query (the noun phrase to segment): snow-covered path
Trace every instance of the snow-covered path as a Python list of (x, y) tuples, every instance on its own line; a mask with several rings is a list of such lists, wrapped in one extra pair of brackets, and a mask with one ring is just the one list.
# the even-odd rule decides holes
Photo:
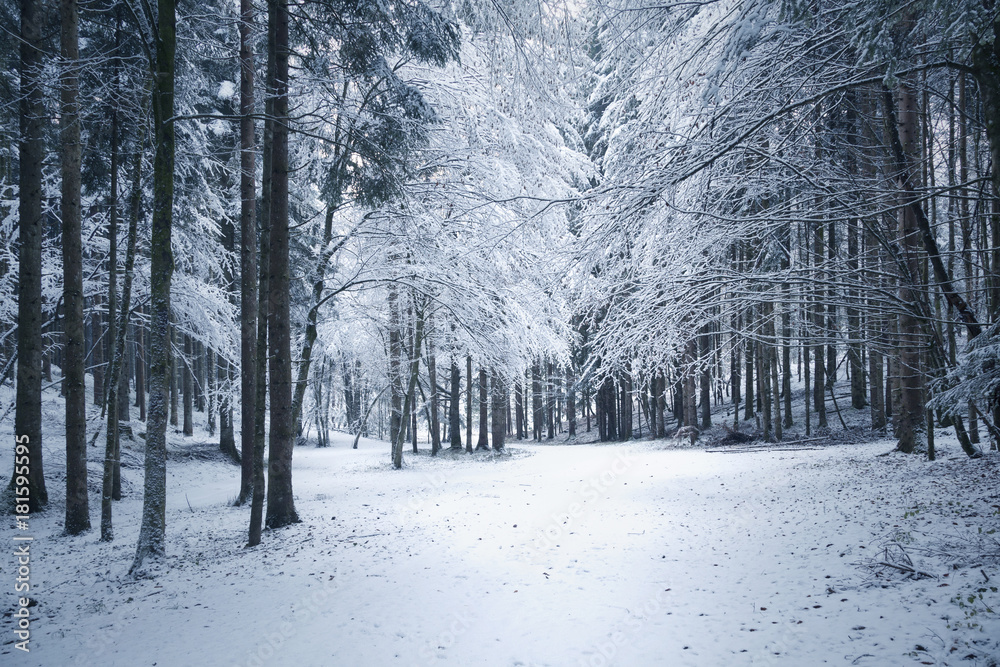
[[(139, 470), (126, 471), (135, 486), (132, 497), (116, 506), (117, 539), (113, 546), (97, 543), (97, 532), (74, 538), (61, 537), (56, 512), (35, 519), (35, 581), (38, 604), (29, 656), (3, 645), (2, 663), (22, 665), (441, 665), (821, 665), (990, 664), (1000, 630), (995, 615), (983, 615), (988, 632), (946, 628), (965, 616), (951, 596), (971, 589), (993, 564), (961, 563), (953, 571), (940, 559), (913, 563), (939, 577), (915, 582), (888, 575), (881, 584), (857, 564), (877, 555), (880, 543), (893, 533), (919, 548), (924, 531), (963, 531), (997, 523), (987, 491), (996, 492), (997, 460), (924, 462), (903, 455), (875, 456), (892, 448), (887, 442), (810, 450), (730, 454), (691, 449), (664, 449), (662, 444), (539, 446), (514, 444), (511, 456), (410, 457), (404, 471), (390, 471), (384, 443), (366, 442), (356, 452), (339, 440), (332, 449), (295, 449), (296, 503), (303, 523), (266, 535), (259, 549), (243, 549), (248, 509), (226, 506), (236, 487), (238, 470), (221, 462), (190, 460), (170, 465), (169, 554), (155, 579), (131, 581), (125, 575), (134, 548), (141, 497)], [(982, 488), (968, 481), (973, 466)], [(974, 519), (961, 519), (976, 504)]]

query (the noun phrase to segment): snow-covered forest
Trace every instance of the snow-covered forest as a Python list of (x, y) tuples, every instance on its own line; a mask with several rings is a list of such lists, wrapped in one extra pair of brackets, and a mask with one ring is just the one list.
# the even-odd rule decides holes
[(1000, 9), (993, 0), (708, 0), (650, 3), (637, 0), (266, 0), (25, 0), (0, 3), (0, 430), (12, 453), (1, 470), (4, 665), (816, 665), (1000, 665)]

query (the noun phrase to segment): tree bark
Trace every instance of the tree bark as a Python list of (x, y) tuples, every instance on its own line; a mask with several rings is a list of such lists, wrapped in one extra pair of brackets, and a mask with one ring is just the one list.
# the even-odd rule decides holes
[(424, 323), (422, 314), (418, 314), (415, 321), (413, 348), (409, 364), (409, 378), (407, 390), (403, 398), (403, 407), (400, 422), (401, 426), (396, 434), (396, 438), (392, 443), (392, 461), (394, 469), (402, 469), (402, 456), (405, 432), (401, 424), (406, 424), (410, 418), (411, 401), (414, 396), (419, 375), (419, 368)]
[(269, 5), (273, 4), (275, 68), (273, 110), (274, 125), (271, 152), (271, 169), (269, 301), (268, 343), (269, 349), (270, 428), (268, 446), (268, 484), (266, 526), (273, 529), (298, 522), (292, 488), (292, 458), (295, 433), (292, 410), (292, 379), (291, 358), (288, 176), (289, 17), (287, 0), (269, 0)]
[[(129, 326), (138, 222), (138, 215), (130, 217), (129, 223), (121, 302), (114, 330), (116, 334), (108, 379), (110, 392), (106, 405), (107, 411), (105, 458), (103, 467), (102, 488), (101, 541), (109, 541), (113, 540), (112, 501), (121, 499), (120, 474), (120, 403), (116, 398), (116, 392), (121, 391), (119, 376), (124, 376), (123, 369), (126, 352), (126, 334)], [(113, 191), (117, 191), (117, 169), (112, 169)], [(113, 132), (113, 137), (117, 140), (117, 132)], [(123, 383), (127, 393), (127, 383)], [(113, 206), (112, 215), (116, 214)]]
[(433, 339), (429, 334), (425, 334), (427, 340), (428, 370), (429, 390), (430, 394), (428, 407), (430, 411), (429, 426), (431, 437), (432, 455), (436, 455), (441, 448), (441, 440), (439, 416), (439, 407), (435, 351), (433, 344)]
[[(899, 236), (902, 256), (908, 275), (901, 276), (898, 296), (904, 306), (898, 318), (899, 350), (899, 380), (900, 396), (896, 426), (897, 448), (906, 453), (913, 452), (919, 444), (919, 432), (924, 425), (923, 384), (924, 371), (921, 361), (920, 349), (924, 342), (918, 317), (915, 312), (918, 298), (917, 292), (920, 273), (918, 262), (919, 242), (919, 228), (914, 206), (906, 206), (906, 196), (901, 196), (903, 207), (898, 213)], [(916, 149), (918, 140), (916, 96), (908, 82), (901, 81), (897, 89), (897, 110), (895, 114), (887, 113), (887, 134), (898, 137), (898, 150), (894, 150), (901, 193), (906, 191), (904, 156)], [(886, 112), (892, 111), (891, 93), (886, 92)]]
[(255, 10), (252, 0), (240, 0), (240, 20), (239, 25), (240, 45), (240, 239), (241, 295), (240, 307), (241, 358), (241, 481), (237, 505), (242, 505), (251, 498), (253, 487), (253, 454), (256, 405), (257, 336), (258, 277), (257, 256), (255, 175), (256, 171), (255, 130), (252, 116), (254, 109), (254, 56), (252, 38), (255, 19)]
[(175, 0), (159, 0), (157, 7), (158, 16), (152, 99), (156, 145), (154, 159), (153, 211), (150, 250), (151, 258), (150, 393), (145, 458), (145, 477), (142, 519), (136, 553), (130, 571), (136, 572), (147, 558), (161, 558), (165, 553), (166, 455), (167, 400), (170, 365), (170, 288), (174, 264), (171, 246), (174, 176), (174, 124), (167, 121), (174, 116), (174, 61), (176, 44), (175, 27)]
[(181, 387), (183, 394), (183, 436), (193, 436), (193, 373), (191, 368), (193, 361), (191, 337), (187, 334), (183, 334), (183, 357), (179, 364), (179, 368), (182, 380)]
[(68, 534), (75, 535), (90, 529), (87, 482), (85, 357), (85, 334), (82, 256), (81, 205), (81, 131), (80, 127), (78, 10), (76, 0), (60, 0), (60, 10), (62, 67), (60, 74), (60, 126), (62, 157), (62, 182), (61, 205), (64, 290), (63, 294), (65, 349), (63, 372), (66, 389), (66, 498), (65, 529)]
[(492, 447), (494, 451), (503, 451), (505, 446), (506, 424), (506, 416), (508, 400), (506, 388), (499, 373), (496, 369), (492, 369), (491, 374), (491, 417)]
[(487, 371), (485, 367), (480, 367), (479, 374), (479, 423), (478, 438), (476, 448), (477, 451), (490, 449), (488, 433), (489, 429), (488, 420), (488, 382)]
[(461, 374), (458, 365), (453, 357), (451, 365), (451, 373), (450, 377), (451, 383), (450, 389), (449, 412), (449, 429), (450, 446), (452, 450), (460, 451), (463, 447), (461, 435), (460, 408), (460, 390)]
[[(17, 366), (15, 410), (15, 442), (26, 446), (28, 453), (27, 487), (28, 491), (27, 504), (30, 512), (37, 512), (47, 505), (48, 499), (43, 472), (42, 428), (42, 367), (43, 345), (42, 330), (43, 312), (41, 273), (42, 267), (43, 213), (42, 169), (45, 161), (44, 137), (46, 118), (42, 77), (44, 46), (42, 30), (45, 14), (45, 3), (40, 0), (23, 0), (21, 4), (20, 81), (19, 122), (20, 126), (19, 157), (19, 228)], [(15, 456), (14, 471), (19, 471), (24, 459)], [(15, 480), (24, 475), (11, 474), (10, 488), (15, 488)]]

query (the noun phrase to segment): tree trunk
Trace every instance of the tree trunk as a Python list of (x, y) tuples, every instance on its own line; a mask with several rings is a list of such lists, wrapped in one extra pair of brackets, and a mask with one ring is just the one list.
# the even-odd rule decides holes
[(471, 355), (466, 355), (466, 384), (467, 388), (466, 393), (466, 452), (473, 452), (472, 437), (472, 416), (473, 394), (472, 367), (472, 359)]
[(252, 0), (240, 0), (240, 120), (240, 241), (241, 299), (240, 303), (241, 365), (241, 483), (236, 505), (242, 505), (251, 498), (253, 487), (253, 461), (254, 429), (256, 408), (257, 330), (258, 283), (255, 176), (256, 170), (254, 112), (254, 57), (252, 37), (255, 19), (255, 10)]
[(130, 572), (138, 571), (147, 557), (160, 558), (165, 554), (166, 457), (167, 400), (170, 365), (170, 290), (173, 268), (171, 243), (174, 172), (174, 126), (171, 120), (174, 111), (175, 0), (159, 0), (157, 6), (158, 16), (155, 71), (152, 96), (156, 142), (154, 161), (153, 208), (150, 250), (151, 257), (150, 398), (145, 454), (145, 476), (142, 520), (136, 553)]
[(81, 140), (79, 94), (79, 68), (78, 12), (76, 0), (60, 0), (60, 11), (62, 68), (60, 74), (60, 124), (62, 163), (62, 182), (61, 205), (64, 290), (63, 294), (65, 347), (63, 373), (66, 389), (66, 498), (65, 529), (68, 534), (75, 535), (90, 529), (87, 483), (85, 358), (85, 335), (82, 257), (81, 206)]
[[(120, 403), (114, 394), (122, 389), (117, 378), (122, 374), (126, 352), (126, 334), (129, 326), (135, 255), (137, 239), (138, 216), (131, 216), (129, 223), (121, 303), (114, 329), (116, 337), (112, 355), (108, 381), (110, 390), (107, 407), (105, 459), (103, 467), (102, 492), (101, 541), (109, 541), (113, 540), (112, 513), (112, 500), (121, 499), (120, 474)], [(117, 169), (112, 169), (113, 192), (117, 192)], [(112, 206), (112, 215), (116, 216), (116, 208)], [(112, 135), (117, 141), (117, 131)], [(127, 381), (124, 385), (127, 394)]]
[(450, 376), (451, 386), (449, 405), (449, 425), (450, 449), (460, 451), (462, 448), (460, 413), (460, 393), (461, 374), (458, 365), (453, 357), (451, 364), (451, 372)]
[(540, 442), (542, 438), (543, 424), (543, 415), (540, 371), (539, 364), (536, 360), (532, 367), (532, 417), (533, 439)]
[[(427, 333), (427, 344), (429, 391), (430, 392), (429, 403), (430, 417), (428, 421), (430, 430), (432, 455), (436, 455), (441, 448), (441, 440), (439, 416), (439, 405), (437, 379), (435, 350), (433, 344), (433, 338)], [(433, 326), (428, 328), (433, 330)]]
[(176, 428), (179, 424), (178, 417), (179, 408), (178, 395), (178, 384), (177, 359), (174, 352), (176, 341), (176, 333), (171, 316), (169, 324), (170, 329), (169, 336), (169, 352), (170, 356), (169, 367), (170, 422), (170, 425)]
[[(403, 408), (400, 423), (405, 424), (409, 421), (412, 397), (414, 397), (419, 376), (419, 367), (424, 324), (422, 312), (416, 316), (413, 347), (409, 365), (409, 379), (406, 393), (403, 397)], [(400, 428), (397, 434), (397, 438), (392, 442), (392, 461), (394, 469), (400, 469), (402, 465), (402, 456), (405, 433), (403, 428)]]
[(707, 429), (711, 427), (711, 367), (708, 362), (710, 353), (710, 336), (707, 326), (702, 328), (702, 332), (698, 339), (700, 362), (702, 366), (700, 376), (701, 429)]
[(390, 426), (389, 430), (390, 440), (394, 444), (402, 439), (405, 428), (405, 422), (402, 418), (404, 397), (402, 382), (402, 362), (403, 348), (398, 290), (395, 283), (390, 283), (388, 295), (389, 323), (389, 373), (388, 377), (390, 386)]
[(264, 104), (265, 110), (264, 133), (262, 151), (262, 168), (258, 278), (257, 333), (255, 373), (256, 379), (251, 510), (248, 546), (255, 546), (260, 543), (263, 520), (263, 508), (266, 492), (264, 465), (265, 439), (265, 422), (268, 380), (267, 368), (270, 256), (272, 150), (274, 127), (273, 111), (275, 83), (275, 3), (268, 2), (267, 49)]
[(287, 0), (268, 0), (274, 7), (275, 83), (272, 114), (274, 118), (271, 163), (270, 239), (268, 347), (269, 351), (270, 427), (268, 446), (268, 484), (266, 526), (273, 529), (298, 522), (292, 489), (292, 457), (295, 433), (292, 410), (292, 378), (291, 359), (288, 176), (288, 116), (289, 47), (288, 34), (289, 20)]
[(504, 451), (506, 428), (506, 416), (508, 400), (506, 388), (499, 373), (494, 368), (491, 373), (491, 417), (492, 447), (494, 451)]
[(520, 440), (525, 438), (524, 401), (524, 374), (519, 372), (518, 380), (515, 384), (514, 400), (515, 406), (516, 439)]
[[(568, 426), (568, 435), (571, 439), (576, 436), (576, 403), (575, 378), (573, 372), (573, 367), (572, 362), (567, 366), (565, 383), (566, 389), (566, 415)], [(520, 388), (520, 382), (517, 387)]]
[(490, 450), (488, 434), (488, 380), (486, 368), (481, 367), (479, 371), (479, 425), (478, 438), (476, 448), (477, 452), (478, 450)]
[(191, 336), (183, 334), (183, 357), (178, 365), (181, 374), (183, 398), (182, 402), (183, 408), (183, 436), (193, 436), (193, 373), (191, 368), (193, 361)]
[(697, 407), (697, 398), (696, 369), (698, 349), (698, 342), (696, 338), (692, 338), (686, 344), (684, 364), (684, 385), (683, 389), (684, 399), (684, 426), (697, 427), (698, 422)]
[[(923, 368), (921, 362), (920, 349), (924, 341), (918, 316), (914, 311), (917, 306), (920, 270), (918, 262), (919, 242), (919, 229), (913, 207), (904, 207), (898, 213), (900, 245), (908, 275), (901, 276), (898, 296), (904, 306), (898, 318), (899, 372), (900, 400), (896, 428), (897, 448), (905, 453), (913, 452), (919, 444), (919, 433), (925, 421), (923, 399)], [(887, 122), (896, 124), (902, 155), (897, 155), (897, 171), (906, 168), (899, 158), (916, 150), (918, 139), (916, 96), (908, 83), (900, 81), (897, 91), (897, 113)], [(887, 100), (887, 111), (892, 108)], [(906, 178), (900, 172), (897, 177)], [(901, 203), (906, 203), (904, 196)]]
[[(42, 168), (45, 161), (44, 133), (47, 122), (42, 77), (44, 46), (42, 30), (45, 23), (45, 3), (40, 0), (22, 0), (21, 7), (19, 118), (20, 129), (19, 156), (19, 230), (17, 360), (15, 419), (15, 440), (18, 445), (10, 489), (27, 488), (28, 497), (18, 496), (18, 501), (26, 501), (30, 512), (36, 512), (47, 506), (48, 498), (43, 473), (42, 432), (42, 362), (43, 350), (42, 323), (44, 315), (41, 278), (42, 264), (43, 212)], [(27, 475), (21, 475), (24, 460), (19, 453), (27, 449)]]

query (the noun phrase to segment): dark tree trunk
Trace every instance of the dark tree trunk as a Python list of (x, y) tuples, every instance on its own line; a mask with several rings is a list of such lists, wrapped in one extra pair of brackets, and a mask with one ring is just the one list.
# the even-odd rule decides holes
[(451, 380), (449, 410), (449, 429), (450, 445), (452, 450), (462, 450), (462, 445), (460, 415), (460, 392), (461, 374), (456, 361), (452, 358), (451, 369)]
[(524, 392), (523, 388), (524, 382), (523, 373), (519, 373), (518, 380), (515, 384), (514, 398), (515, 410), (516, 438), (519, 440), (524, 439)]
[(491, 373), (491, 417), (492, 447), (494, 451), (502, 451), (505, 445), (506, 425), (506, 417), (508, 402), (507, 391), (499, 373), (494, 368)]
[(554, 430), (555, 394), (553, 378), (553, 366), (551, 362), (546, 362), (545, 367), (546, 378), (545, 379), (545, 414), (547, 430), (547, 439), (552, 440), (554, 437)]
[[(918, 260), (920, 241), (917, 219), (911, 207), (905, 207), (899, 211), (899, 239), (908, 274), (901, 276), (899, 294), (900, 301), (905, 305), (898, 318), (899, 336), (899, 377), (900, 391), (899, 418), (896, 425), (897, 449), (908, 453), (914, 451), (918, 445), (919, 433), (925, 422), (923, 399), (923, 369), (921, 361), (920, 349), (923, 343), (920, 320), (911, 309), (916, 307), (919, 287), (916, 283), (920, 275)], [(901, 81), (897, 91), (897, 114), (889, 121), (896, 124), (902, 155), (915, 152), (918, 140), (916, 96), (908, 83)], [(898, 161), (901, 155), (897, 155), (896, 170), (905, 170), (905, 165)], [(891, 110), (891, 106), (887, 100), (887, 109)]]
[[(138, 215), (130, 217), (121, 303), (114, 329), (116, 336), (108, 379), (110, 391), (107, 409), (105, 459), (103, 467), (102, 490), (101, 541), (111, 541), (113, 537), (112, 516), (112, 500), (119, 500), (121, 496), (120, 471), (120, 419), (121, 402), (116, 400), (115, 391), (124, 391), (127, 399), (127, 382), (119, 384), (118, 376), (124, 377), (123, 368), (126, 356), (126, 336), (129, 326), (138, 222)], [(112, 179), (113, 204), (111, 208), (111, 219), (117, 218), (117, 160), (113, 160)], [(117, 154), (117, 112), (113, 120), (113, 146)], [(125, 415), (128, 408), (126, 399), (125, 404)]]
[(68, 534), (75, 535), (90, 529), (87, 482), (85, 357), (85, 339), (81, 215), (81, 141), (79, 95), (79, 69), (78, 10), (76, 0), (61, 0), (60, 7), (62, 69), (60, 73), (60, 124), (62, 163), (62, 182), (61, 205), (64, 290), (63, 294), (65, 347), (63, 373), (66, 389), (66, 498), (65, 529)]
[(95, 308), (93, 313), (89, 319), (90, 341), (85, 344), (85, 350), (90, 349), (90, 357), (85, 362), (85, 368), (90, 368), (93, 378), (93, 404), (97, 406), (103, 406), (105, 387), (105, 347), (107, 340), (103, 335), (104, 324), (100, 308), (101, 299), (99, 295), (92, 299), (92, 304)]
[[(817, 426), (824, 429), (827, 425), (827, 419), (825, 399), (826, 383), (826, 367), (825, 360), (827, 351), (825, 345), (815, 345), (814, 354), (814, 359), (812, 397), (813, 408), (817, 416)], [(813, 318), (814, 330), (817, 336), (827, 335), (825, 323), (823, 298), (821, 294), (814, 299), (812, 316)], [(819, 266), (824, 260), (825, 251), (823, 225), (817, 221), (814, 227), (814, 262)], [(825, 278), (822, 272), (817, 272), (817, 278), (821, 283)]]
[[(566, 387), (566, 414), (568, 426), (568, 436), (571, 438), (576, 436), (576, 403), (575, 378), (573, 372), (573, 368), (572, 363), (567, 366), (565, 385)], [(520, 389), (520, 382), (517, 387)]]
[(183, 404), (183, 436), (193, 436), (193, 374), (191, 366), (193, 361), (191, 336), (183, 334), (183, 357), (178, 364), (182, 379), (181, 388), (183, 395), (182, 406)]
[[(409, 422), (411, 414), (411, 405), (414, 399), (419, 375), (419, 366), (423, 337), (424, 321), (422, 312), (417, 315), (414, 329), (413, 346), (409, 362), (409, 377), (406, 392), (403, 397), (403, 408), (399, 423), (404, 424)], [(392, 460), (394, 469), (400, 469), (402, 465), (402, 456), (405, 433), (402, 425), (392, 445)]]
[(241, 199), (240, 216), (241, 313), (240, 317), (241, 347), (241, 482), (237, 504), (241, 505), (251, 498), (253, 487), (253, 454), (257, 389), (257, 328), (258, 284), (255, 176), (256, 168), (254, 112), (254, 56), (252, 38), (255, 19), (255, 12), (252, 0), (241, 0), (239, 29), (240, 39), (240, 195)]
[(269, 295), (268, 343), (269, 347), (270, 427), (268, 447), (268, 484), (266, 526), (273, 529), (298, 522), (292, 488), (292, 457), (295, 433), (292, 410), (292, 377), (291, 360), (288, 176), (288, 141), (289, 21), (287, 0), (269, 0), (269, 5), (274, 5), (275, 90), (273, 101), (274, 126), (271, 153), (271, 185)]
[(532, 367), (532, 407), (533, 439), (541, 442), (543, 429), (543, 407), (541, 389), (541, 383), (539, 363), (536, 361)]
[(479, 429), (476, 450), (490, 450), (488, 433), (489, 429), (488, 420), (488, 380), (486, 368), (481, 367), (479, 373)]
[(472, 355), (467, 355), (466, 360), (466, 452), (473, 452), (472, 437), (472, 416), (473, 394)]
[(392, 283), (389, 287), (388, 299), (389, 317), (389, 373), (390, 395), (390, 425), (389, 430), (390, 440), (394, 445), (402, 439), (406, 423), (402, 420), (404, 393), (403, 394), (402, 363), (403, 348), (399, 296), (396, 284)]
[(151, 260), (150, 401), (145, 452), (145, 476), (142, 520), (135, 558), (131, 567), (132, 573), (140, 568), (147, 557), (160, 558), (165, 552), (166, 458), (166, 445), (168, 377), (170, 370), (170, 289), (173, 267), (171, 243), (174, 173), (174, 125), (170, 121), (174, 113), (175, 0), (159, 0), (157, 5), (158, 19), (152, 98), (156, 144), (154, 159), (153, 210), (150, 248)]
[(696, 377), (696, 368), (698, 349), (697, 339), (691, 339), (686, 345), (684, 365), (684, 425), (696, 427), (698, 423), (696, 402), (697, 398)]
[(262, 154), (262, 171), (258, 278), (257, 333), (255, 373), (256, 377), (253, 459), (253, 481), (248, 546), (255, 546), (260, 543), (263, 519), (263, 507), (266, 491), (264, 460), (265, 444), (265, 423), (267, 392), (268, 307), (270, 263), (271, 178), (272, 174), (271, 160), (274, 129), (273, 108), (275, 81), (275, 4), (268, 2), (266, 79), (265, 83), (265, 115)]
[[(662, 370), (657, 370), (653, 380), (654, 387), (656, 422), (656, 427), (655, 436), (659, 438), (665, 437), (666, 433), (665, 417), (666, 413), (666, 379)], [(733, 382), (739, 383), (738, 379)]]
[[(42, 76), (44, 45), (42, 32), (45, 21), (45, 3), (40, 0), (23, 0), (21, 4), (20, 81), (19, 121), (20, 125), (19, 160), (19, 229), (17, 362), (15, 424), (15, 439), (18, 446), (10, 484), (12, 489), (28, 488), (28, 497), (18, 496), (18, 501), (26, 501), (30, 512), (37, 512), (47, 505), (48, 499), (43, 473), (41, 393), (43, 344), (42, 331), (43, 312), (41, 275), (42, 267), (43, 213), (42, 169), (45, 162), (44, 136), (46, 117)], [(27, 471), (23, 467), (25, 461), (19, 453), (27, 449)]]
[(429, 384), (429, 406), (430, 413), (429, 420), (429, 425), (431, 440), (432, 455), (436, 455), (441, 448), (438, 393), (435, 350), (433, 344), (433, 339), (427, 335), (428, 374)]
[(169, 384), (170, 406), (170, 425), (176, 428), (179, 422), (178, 419), (179, 406), (178, 397), (178, 385), (177, 360), (174, 352), (176, 341), (176, 333), (171, 319), (169, 326), (170, 330), (169, 335)]
[(701, 429), (707, 429), (711, 427), (711, 366), (709, 363), (710, 351), (710, 336), (707, 326), (702, 328), (702, 332), (698, 339), (700, 361), (702, 368), (700, 374), (700, 387)]

